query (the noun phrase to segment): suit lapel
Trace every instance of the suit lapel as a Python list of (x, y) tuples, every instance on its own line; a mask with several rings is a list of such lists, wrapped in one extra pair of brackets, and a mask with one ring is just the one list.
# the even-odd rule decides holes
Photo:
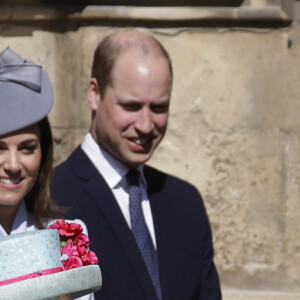
[(170, 219), (172, 207), (171, 208), (172, 201), (169, 201), (164, 192), (165, 187), (166, 175), (160, 172), (157, 172), (155, 169), (145, 166), (144, 171), (146, 180), (149, 184), (148, 185), (148, 194), (150, 202), (154, 225), (155, 230), (155, 234), (158, 247), (158, 250), (163, 250), (167, 247), (166, 243), (170, 232), (169, 230), (171, 222), (171, 219)]
[(172, 217), (172, 202), (166, 195), (165, 191), (165, 187), (166, 175), (152, 168), (145, 166), (144, 171), (145, 177), (148, 183), (148, 193), (149, 198), (151, 206), (157, 246), (157, 252), (159, 264), (160, 275), (162, 290), (164, 297), (168, 298), (168, 291), (165, 290), (164, 287), (168, 286), (168, 282), (171, 281), (174, 275), (172, 271), (174, 267), (171, 259), (174, 249), (172, 249), (172, 242), (170, 241), (172, 229), (171, 225)]
[(95, 202), (101, 213), (110, 227), (115, 237), (118, 241), (121, 247), (127, 256), (143, 291), (147, 299), (156, 299), (156, 295), (150, 278), (131, 231), (128, 226), (116, 201), (113, 194), (103, 178), (99, 173), (85, 154), (80, 147), (75, 154), (72, 165), (77, 176), (81, 181), (82, 187), (89, 196), (91, 200)]

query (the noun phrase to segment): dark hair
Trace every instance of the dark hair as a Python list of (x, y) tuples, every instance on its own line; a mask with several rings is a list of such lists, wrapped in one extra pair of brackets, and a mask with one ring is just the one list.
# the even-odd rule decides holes
[[(97, 80), (100, 91), (100, 96), (104, 97), (107, 86), (112, 85), (112, 77), (111, 77), (113, 68), (117, 59), (122, 52), (124, 52), (130, 48), (140, 48), (145, 53), (150, 53), (154, 49), (158, 50), (157, 52), (165, 58), (168, 62), (171, 75), (173, 78), (172, 63), (168, 53), (159, 41), (154, 38), (150, 36), (145, 35), (141, 38), (140, 42), (136, 39), (128, 39), (126, 40), (117, 38), (118, 33), (109, 35), (102, 40), (98, 45), (94, 53), (94, 57), (93, 61), (91, 77)], [(150, 49), (150, 44), (155, 47)]]
[(52, 174), (53, 166), (53, 141), (52, 134), (49, 122), (47, 117), (46, 117), (37, 123), (39, 129), (40, 137), (41, 151), (42, 155), (40, 167), (38, 177), (34, 185), (25, 198), (26, 207), (28, 211), (33, 213), (35, 220), (36, 224), (39, 229), (44, 228), (45, 219), (53, 218), (57, 218), (59, 215), (59, 207), (51, 200), (50, 193), (50, 183)]

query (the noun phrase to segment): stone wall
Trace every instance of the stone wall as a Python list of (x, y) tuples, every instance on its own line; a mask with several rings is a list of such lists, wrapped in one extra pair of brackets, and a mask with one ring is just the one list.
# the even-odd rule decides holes
[[(195, 185), (203, 195), (213, 230), (215, 250), (215, 261), (219, 271), (225, 300), (276, 299), (300, 299), (300, 100), (300, 28), (296, 12), (295, 20), (290, 26), (275, 29), (241, 28), (138, 28), (153, 35), (164, 44), (173, 60), (175, 74), (168, 133), (149, 163), (165, 171), (187, 180)], [(113, 26), (81, 26), (75, 29), (62, 31), (42, 28), (35, 25), (18, 26), (3, 22), (0, 27), (0, 50), (8, 46), (27, 58), (42, 64), (49, 74), (55, 90), (55, 104), (50, 114), (50, 118), (55, 138), (55, 163), (62, 161), (81, 141), (89, 126), (90, 114), (86, 101), (86, 90), (89, 79), (93, 51), (99, 41), (108, 34), (124, 28)]]

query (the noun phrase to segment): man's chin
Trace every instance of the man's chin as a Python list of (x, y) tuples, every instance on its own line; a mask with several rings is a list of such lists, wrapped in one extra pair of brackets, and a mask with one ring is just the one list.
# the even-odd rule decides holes
[(125, 165), (129, 168), (137, 168), (138, 166), (143, 164), (147, 162), (150, 158), (152, 153), (150, 154), (145, 154), (137, 153), (133, 155), (132, 156), (127, 158), (125, 162), (124, 160)]

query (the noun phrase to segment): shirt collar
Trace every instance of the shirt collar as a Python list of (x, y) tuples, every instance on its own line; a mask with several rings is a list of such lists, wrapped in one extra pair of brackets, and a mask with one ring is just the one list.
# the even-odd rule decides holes
[[(25, 202), (26, 201), (22, 200), (18, 209), (16, 216), (14, 220), (12, 229), (10, 234), (14, 234), (18, 233), (25, 232), (27, 231), (28, 223), (28, 216), (26, 208)], [(8, 236), (7, 235), (7, 234), (3, 227), (0, 224), (0, 237)]]
[[(81, 146), (82, 149), (86, 154), (103, 177), (111, 189), (117, 187), (121, 183), (122, 179), (126, 174), (128, 172), (128, 168), (105, 151), (97, 144), (90, 133), (87, 133), (83, 142)], [(140, 172), (143, 184), (147, 187), (146, 181), (144, 177), (143, 170), (144, 165), (142, 164), (137, 167)]]

